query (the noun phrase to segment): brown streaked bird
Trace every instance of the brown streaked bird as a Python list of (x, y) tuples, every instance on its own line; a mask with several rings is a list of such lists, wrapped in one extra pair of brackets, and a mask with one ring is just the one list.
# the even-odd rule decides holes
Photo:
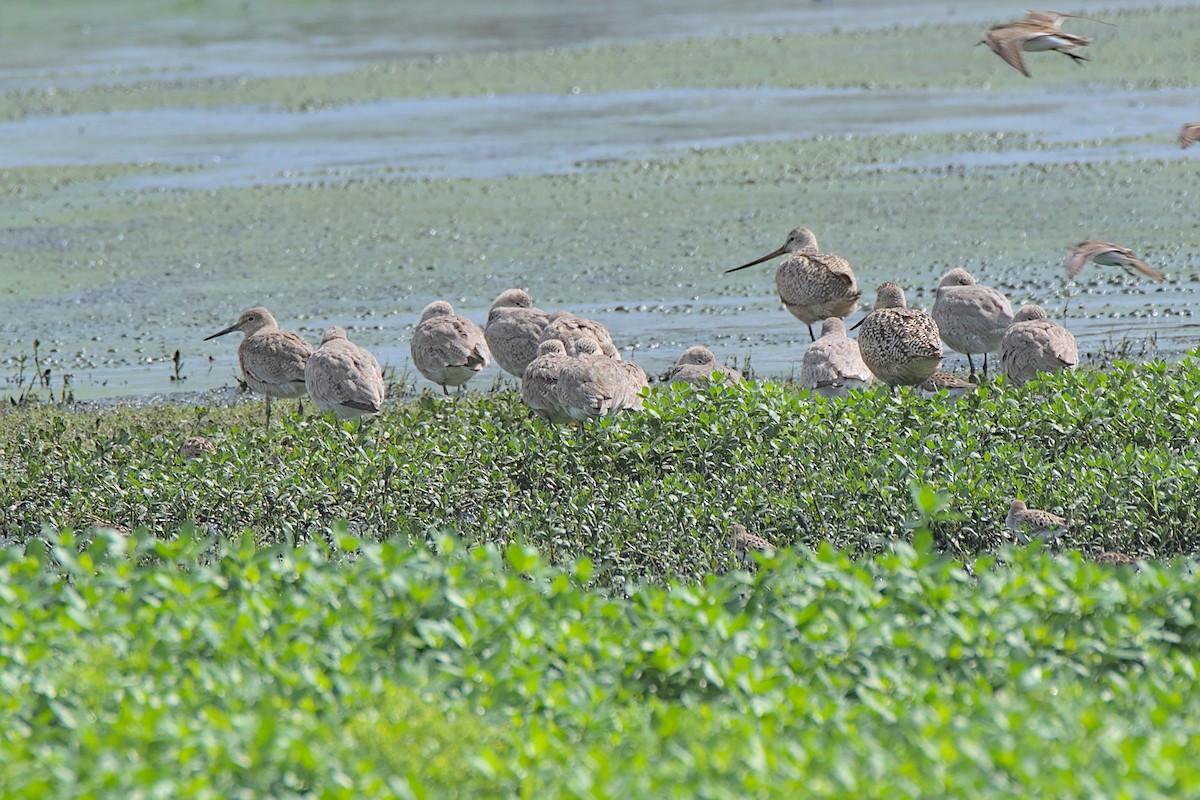
[(202, 436), (191, 436), (184, 441), (180, 448), (180, 453), (188, 460), (192, 460), (207, 456), (216, 452), (216, 447), (210, 440)]
[(1078, 347), (1074, 335), (1064, 327), (1050, 320), (1044, 309), (1037, 305), (1025, 305), (1017, 312), (1001, 343), (1000, 356), (1002, 369), (1014, 385), (1019, 386), (1032, 379), (1040, 373), (1050, 373), (1073, 368), (1079, 363)]
[(325, 329), (320, 345), (309, 359), (305, 370), (308, 392), (314, 404), (324, 412), (332, 412), (340, 421), (380, 413), (386, 394), (386, 387), (381, 369), (375, 357), (366, 349), (349, 341), (344, 327), (334, 326)]
[(808, 347), (803, 356), (799, 381), (801, 386), (825, 398), (846, 397), (852, 390), (868, 388), (874, 379), (871, 371), (863, 361), (857, 342), (848, 336), (843, 319), (832, 317), (823, 321), (820, 337)]
[(940, 282), (931, 313), (937, 324), (943, 342), (952, 349), (967, 356), (971, 375), (975, 375), (975, 366), (971, 357), (971, 353), (983, 353), (983, 375), (987, 375), (988, 353), (997, 350), (1014, 315), (1010, 302), (998, 289), (980, 284), (965, 269), (955, 268), (947, 272)]
[(895, 282), (886, 282), (878, 286), (875, 307), (855, 328), (861, 328), (858, 337), (858, 344), (863, 361), (876, 378), (889, 386), (921, 384), (937, 370), (943, 359), (942, 343), (937, 324), (931, 316), (919, 309), (907, 307), (903, 289)]
[(238, 348), (238, 359), (245, 383), (254, 391), (266, 396), (266, 423), (269, 428), (272, 398), (299, 399), (307, 392), (304, 378), (305, 364), (314, 351), (311, 344), (294, 332), (280, 330), (274, 316), (265, 307), (253, 307), (243, 312), (236, 323), (205, 338), (205, 341), (236, 331), (242, 332), (244, 337)]
[(529, 363), (537, 356), (541, 334), (549, 322), (549, 314), (535, 307), (530, 296), (525, 290), (513, 288), (502, 292), (492, 304), (484, 329), (484, 333), (491, 355), (500, 368), (520, 379)]
[(664, 377), (665, 383), (683, 382), (696, 385), (706, 386), (712, 381), (735, 383), (741, 381), (741, 375), (736, 369), (717, 362), (714, 353), (706, 347), (694, 346), (686, 349)]
[(1069, 51), (1090, 44), (1092, 40), (1061, 32), (1062, 20), (1069, 18), (1086, 19), (1108, 25), (1098, 20), (1050, 11), (1029, 11), (1024, 19), (1013, 22), (996, 25), (988, 29), (978, 44), (987, 44), (994, 53), (1024, 76), (1031, 77), (1023, 57), (1023, 52), (1057, 51), (1080, 63), (1089, 59)]
[(939, 370), (934, 373), (918, 387), (922, 395), (932, 397), (944, 391), (949, 397), (957, 399), (977, 389), (978, 385), (949, 372)]
[(522, 380), (522, 397), (533, 413), (552, 425), (569, 423), (574, 420), (558, 403), (558, 384), (561, 371), (572, 358), (567, 354), (563, 342), (555, 337), (539, 343), (537, 355), (526, 368)]
[(778, 295), (789, 312), (807, 325), (811, 341), (816, 341), (811, 324), (832, 317), (841, 318), (853, 313), (861, 296), (854, 273), (848, 261), (841, 256), (820, 252), (816, 238), (811, 230), (802, 227), (791, 230), (783, 246), (765, 256), (726, 271), (730, 273), (788, 254), (787, 258), (778, 267), (775, 278)]
[(621, 356), (607, 328), (599, 322), (564, 311), (557, 311), (550, 315), (548, 325), (543, 329), (539, 343), (554, 338), (561, 340), (569, 356), (574, 356), (576, 352), (576, 344), (585, 339), (595, 341), (598, 345), (601, 353), (611, 358), (620, 360)]
[(469, 319), (456, 315), (451, 304), (439, 299), (428, 304), (424, 309), (410, 341), (410, 351), (414, 366), (427, 379), (441, 386), (445, 395), (449, 395), (447, 386), (460, 387), (488, 365), (491, 356), (483, 331)]
[(1131, 275), (1141, 274), (1156, 282), (1165, 281), (1165, 276), (1135, 256), (1131, 250), (1114, 244), (1096, 240), (1087, 240), (1075, 246), (1066, 256), (1065, 267), (1069, 279), (1073, 279), (1083, 268), (1089, 259), (1096, 264), (1106, 266), (1119, 266)]
[(1118, 566), (1133, 566), (1136, 572), (1141, 572), (1140, 563), (1142, 559), (1124, 552), (1116, 551), (1103, 551), (1093, 556), (1093, 562), (1099, 564), (1104, 564)]
[(622, 410), (640, 405), (640, 400), (629, 376), (619, 360), (606, 356), (594, 339), (582, 338), (575, 343), (575, 354), (562, 367), (558, 377), (556, 400), (559, 408), (572, 419), (582, 424), (587, 420), (615, 414)]
[(739, 523), (733, 523), (731, 527), (730, 542), (738, 556), (743, 566), (753, 561), (750, 552), (755, 550), (765, 552), (775, 549), (773, 544), (764, 538), (750, 533), (745, 526)]
[(1200, 121), (1184, 123), (1179, 130), (1178, 139), (1181, 149), (1186, 149), (1192, 144), (1200, 139)]
[(1052, 543), (1069, 527), (1067, 521), (1061, 517), (1046, 511), (1028, 508), (1024, 501), (1012, 499), (1005, 523), (1007, 528), (1015, 533), (1022, 543), (1028, 544), (1034, 536)]

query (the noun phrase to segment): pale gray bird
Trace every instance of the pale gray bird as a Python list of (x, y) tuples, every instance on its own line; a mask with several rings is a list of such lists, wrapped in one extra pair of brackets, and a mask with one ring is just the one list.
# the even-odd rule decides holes
[(583, 340), (590, 340), (596, 342), (602, 354), (614, 359), (622, 359), (607, 328), (599, 322), (563, 311), (559, 311), (550, 315), (549, 322), (541, 334), (540, 341), (556, 338), (563, 342), (568, 355), (574, 356), (576, 352), (576, 343)]
[(537, 356), (528, 365), (522, 378), (522, 397), (534, 414), (552, 424), (564, 424), (572, 422), (573, 418), (558, 404), (558, 381), (563, 368), (573, 358), (566, 354), (565, 347), (560, 339), (550, 339), (539, 344)]
[(1001, 343), (1000, 354), (1002, 369), (1013, 384), (1019, 386), (1040, 374), (1074, 368), (1079, 362), (1078, 347), (1074, 336), (1064, 327), (1050, 320), (1042, 307), (1035, 305), (1025, 305), (1017, 312)]
[(319, 347), (308, 360), (305, 373), (308, 392), (314, 403), (322, 411), (334, 413), (338, 419), (350, 419), (380, 412), (386, 395), (386, 387), (381, 369), (375, 357), (366, 349), (348, 340), (345, 329), (337, 326), (326, 328)]
[(534, 307), (530, 295), (524, 290), (515, 288), (506, 290), (498, 296), (492, 305), (484, 329), (484, 334), (491, 354), (499, 368), (521, 379), (527, 366), (537, 355), (542, 332), (549, 323), (549, 315), (540, 309)]
[(573, 420), (582, 423), (590, 419), (611, 415), (629, 407), (635, 400), (631, 396), (631, 381), (625, 370), (620, 367), (620, 362), (603, 354), (595, 340), (583, 338), (575, 343), (576, 354), (561, 368), (558, 380), (557, 404)]
[(736, 369), (717, 362), (712, 351), (702, 346), (694, 346), (687, 349), (679, 358), (665, 376), (665, 383), (682, 382), (706, 386), (712, 381), (715, 373), (718, 381), (734, 383), (741, 381), (741, 375)]
[(821, 335), (805, 352), (802, 362), (799, 382), (801, 386), (827, 398), (847, 396), (852, 390), (868, 388), (874, 378), (861, 356), (858, 343), (848, 336), (843, 320), (838, 317), (831, 317), (823, 321)]
[(280, 330), (274, 316), (265, 307), (254, 307), (242, 312), (236, 323), (205, 338), (205, 342), (235, 331), (243, 332), (244, 337), (237, 350), (239, 363), (245, 383), (252, 390), (266, 397), (266, 423), (269, 428), (272, 398), (299, 399), (306, 393), (304, 373), (307, 360), (315, 350), (311, 345), (296, 333)]
[(816, 237), (811, 230), (802, 227), (791, 230), (783, 246), (765, 256), (726, 271), (730, 273), (788, 254), (787, 258), (778, 267), (775, 278), (778, 295), (789, 312), (807, 325), (811, 341), (816, 341), (812, 328), (812, 323), (832, 317), (846, 317), (856, 309), (861, 293), (858, 289), (855, 275), (848, 261), (839, 255), (820, 252)]
[(1006, 527), (1015, 533), (1021, 542), (1028, 544), (1034, 536), (1052, 543), (1067, 529), (1067, 521), (1061, 517), (1046, 511), (1028, 508), (1025, 502), (1013, 498), (1006, 519)]
[(440, 300), (429, 303), (424, 309), (410, 341), (410, 351), (414, 366), (427, 379), (441, 386), (445, 395), (449, 395), (447, 385), (460, 387), (486, 367), (490, 361), (490, 353), (483, 331), (469, 319), (456, 315), (450, 303)]
[(998, 290), (990, 286), (980, 285), (965, 269), (955, 268), (946, 273), (939, 286), (931, 314), (938, 327), (942, 341), (953, 350), (967, 356), (971, 375), (976, 372), (971, 353), (983, 353), (983, 375), (987, 375), (988, 353), (997, 351), (1014, 314), (1010, 301)]
[(877, 286), (877, 297), (874, 309), (856, 326), (860, 328), (858, 343), (862, 359), (877, 379), (890, 386), (921, 384), (937, 370), (943, 358), (943, 351), (938, 326), (931, 316), (921, 310), (907, 307), (903, 289), (895, 282), (886, 282)]

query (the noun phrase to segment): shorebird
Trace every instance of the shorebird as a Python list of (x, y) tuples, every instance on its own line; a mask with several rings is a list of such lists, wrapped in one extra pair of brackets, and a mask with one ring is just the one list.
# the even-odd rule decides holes
[(1135, 256), (1131, 250), (1117, 245), (1097, 240), (1087, 240), (1075, 246), (1066, 256), (1065, 267), (1069, 279), (1073, 279), (1083, 268), (1089, 259), (1096, 264), (1106, 266), (1119, 266), (1131, 275), (1143, 274), (1156, 282), (1165, 281), (1165, 276)]
[(533, 306), (529, 293), (521, 289), (509, 289), (500, 294), (492, 304), (484, 330), (485, 338), (492, 356), (500, 368), (520, 379), (529, 363), (536, 357), (542, 332), (549, 323), (549, 314)]
[(851, 390), (868, 388), (874, 377), (863, 361), (858, 344), (847, 335), (845, 324), (840, 317), (830, 317), (823, 321), (820, 338), (810, 345), (803, 356), (799, 382), (801, 386), (827, 398), (847, 396)]
[(752, 559), (750, 552), (755, 550), (760, 551), (770, 551), (775, 548), (768, 540), (748, 532), (747, 528), (739, 523), (734, 523), (731, 527), (730, 542), (743, 566), (751, 563)]
[(572, 359), (566, 353), (563, 343), (558, 339), (550, 339), (540, 343), (537, 355), (526, 368), (522, 380), (522, 397), (535, 415), (552, 424), (565, 424), (573, 421), (572, 417), (563, 410), (558, 401), (558, 382), (562, 369)]
[(1029, 11), (1025, 18), (1018, 21), (997, 25), (988, 29), (978, 44), (987, 44), (995, 54), (1024, 76), (1031, 77), (1023, 59), (1023, 52), (1057, 51), (1080, 63), (1089, 59), (1069, 51), (1090, 44), (1092, 40), (1061, 32), (1062, 20), (1069, 18), (1086, 19), (1097, 22), (1088, 18), (1048, 11)]
[(790, 232), (784, 245), (766, 256), (725, 271), (729, 273), (753, 266), (785, 254), (790, 254), (779, 266), (776, 273), (776, 286), (780, 299), (791, 314), (806, 324), (812, 341), (817, 341), (812, 329), (812, 323), (832, 317), (844, 317), (854, 312), (861, 295), (850, 263), (841, 256), (820, 252), (815, 235), (808, 228), (796, 228)]
[(643, 406), (642, 390), (649, 386), (649, 376), (639, 365), (629, 360), (614, 360), (623, 375), (626, 386), (626, 397), (624, 408), (630, 410), (640, 410)]
[(683, 382), (697, 385), (706, 386), (716, 377), (716, 381), (735, 383), (741, 381), (741, 375), (736, 369), (716, 362), (715, 354), (704, 346), (693, 346), (684, 351), (665, 376), (665, 383)]
[(1200, 139), (1200, 121), (1194, 122), (1184, 123), (1179, 130), (1178, 139), (1181, 149), (1186, 149), (1192, 144)]
[(208, 439), (201, 436), (193, 436), (187, 438), (180, 447), (180, 453), (188, 460), (192, 460), (207, 456), (216, 452), (216, 446)]
[(943, 358), (943, 352), (938, 327), (933, 318), (921, 310), (907, 307), (903, 289), (893, 281), (879, 284), (874, 310), (854, 327), (862, 327), (857, 340), (863, 362), (878, 379), (891, 387), (902, 385), (919, 385), (937, 370)]
[(305, 369), (306, 385), (314, 404), (323, 411), (334, 413), (339, 420), (350, 419), (380, 412), (387, 392), (381, 369), (375, 357), (366, 349), (349, 341), (345, 329), (336, 325), (325, 330), (319, 347), (309, 359)]
[(1078, 348), (1075, 338), (1066, 328), (1051, 321), (1042, 307), (1035, 305), (1025, 305), (1017, 312), (1001, 343), (1000, 354), (1002, 368), (1013, 384), (1019, 386), (1040, 374), (1074, 368), (1079, 362)]
[(456, 315), (450, 302), (440, 300), (429, 303), (424, 309), (410, 341), (410, 352), (415, 368), (427, 379), (441, 386), (445, 395), (449, 395), (447, 385), (460, 387), (489, 364), (490, 352), (482, 330), (467, 318)]
[(570, 418), (582, 424), (590, 419), (611, 415), (640, 402), (633, 391), (630, 378), (617, 360), (604, 355), (595, 341), (590, 339), (581, 339), (575, 343), (576, 352), (562, 367), (558, 377), (556, 400), (559, 407)]
[(563, 311), (558, 311), (550, 315), (548, 324), (541, 333), (540, 341), (555, 338), (563, 342), (568, 355), (574, 356), (576, 351), (576, 343), (585, 339), (595, 341), (604, 355), (619, 360), (621, 356), (607, 328), (597, 321), (585, 318)]
[(1136, 572), (1140, 572), (1140, 559), (1135, 556), (1119, 551), (1104, 551), (1095, 555), (1092, 560), (1098, 564), (1105, 564), (1119, 566), (1133, 566)]
[(306, 393), (304, 376), (305, 364), (314, 351), (312, 345), (294, 332), (280, 330), (274, 316), (265, 307), (254, 307), (242, 312), (236, 323), (205, 338), (205, 342), (235, 331), (243, 332), (244, 337), (237, 350), (239, 363), (245, 383), (254, 391), (266, 396), (266, 425), (270, 426), (271, 398), (299, 399)]
[(979, 284), (965, 269), (955, 268), (946, 273), (939, 286), (931, 314), (937, 325), (942, 340), (951, 350), (967, 355), (971, 376), (976, 375), (971, 353), (983, 353), (983, 375), (987, 374), (988, 353), (998, 349), (1005, 332), (1014, 315), (1010, 302), (1000, 291), (992, 287)]
[(977, 389), (978, 385), (949, 372), (937, 370), (930, 377), (920, 384), (919, 389), (922, 395), (931, 397), (941, 392), (945, 392), (951, 397), (957, 399)]
[(1046, 511), (1028, 508), (1025, 502), (1013, 498), (1005, 521), (1006, 527), (1017, 534), (1022, 543), (1028, 544), (1034, 536), (1049, 542), (1055, 541), (1067, 528), (1067, 522), (1061, 517)]

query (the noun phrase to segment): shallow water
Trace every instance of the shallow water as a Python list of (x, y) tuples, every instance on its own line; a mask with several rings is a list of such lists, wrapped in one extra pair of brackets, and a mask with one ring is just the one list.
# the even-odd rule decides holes
[[(599, 317), (638, 363), (657, 375), (688, 345), (707, 343), (724, 359), (750, 360), (759, 376), (796, 373), (809, 334), (775, 299), (770, 265), (725, 278), (721, 270), (778, 246), (787, 227), (815, 217), (828, 249), (851, 256), (868, 299), (876, 281), (896, 277), (911, 287), (913, 304), (929, 307), (938, 273), (962, 263), (1021, 302), (1040, 301), (1074, 330), (1086, 354), (1134, 341), (1131, 354), (1180, 352), (1193, 345), (1198, 269), (1191, 200), (1196, 151), (1179, 151), (1171, 138), (1181, 119), (1195, 117), (1195, 89), (1125, 90), (1082, 84), (1050, 89), (1031, 83), (1012, 90), (708, 88), (671, 85), (648, 91), (428, 98), (354, 103), (306, 113), (236, 106), (33, 116), (0, 123), (0, 169), (9, 170), (8, 217), (19, 218), (0, 243), (0, 331), (10, 343), (0, 374), (14, 394), (17, 358), (36, 340), (56, 382), (68, 372), (77, 397), (206, 390), (233, 382), (235, 339), (200, 342), (250, 304), (265, 302), (285, 324), (316, 340), (323, 325), (337, 321), (400, 373), (407, 372), (407, 337), (419, 309), (434, 296), (452, 296), (459, 311), (482, 322), (492, 297), (511, 284), (529, 286), (542, 305)], [(846, 2), (728, 6), (715, 2), (642, 5), (626, 0), (620, 4), (486, 6), (461, 2), (427, 4), (418, 27), (401, 30), (392, 4), (364, 4), (352, 15), (318, 3), (271, 22), (217, 4), (209, 18), (154, 16), (138, 26), (116, 16), (69, 15), (12, 46), (0, 71), (4, 91), (237, 76), (312, 75), (438, 53), (567, 47), (650, 37), (710, 36), (995, 19), (994, 4)], [(1172, 280), (1159, 288), (1091, 268), (1073, 290), (1061, 281), (1061, 252), (1084, 235), (1117, 239), (1123, 229)], [(1005, 241), (1014, 203), (992, 207), (974, 190), (942, 217), (929, 208), (939, 192), (987, 187), (1007, 177), (999, 192), (1028, 193), (1030, 227), (1062, 214), (1061, 243), (1042, 230)], [(845, 168), (822, 170), (821, 159), (773, 171), (750, 145), (781, 142), (819, 153), (850, 140), (862, 153), (838, 152)], [(950, 223), (952, 212), (979, 218), (994, 234), (935, 235), (940, 251), (925, 244), (921, 225)], [(1087, 194), (1071, 189), (1082, 163), (1113, 172), (1113, 190)], [(337, 188), (359, 181), (379, 181), (378, 202)], [(48, 188), (31, 177), (48, 166), (70, 177)], [(1183, 197), (1151, 207), (1152, 181)], [(947, 144), (939, 137), (979, 133), (1012, 136)], [(179, 349), (186, 382), (171, 382), (172, 354)], [(12, 32), (37, 16), (20, 4)], [(658, 161), (672, 164), (661, 180), (649, 173)], [(646, 166), (645, 175), (622, 172), (624, 161)], [(78, 8), (130, 9), (118, 1)], [(411, 195), (427, 199), (427, 209), (405, 205)], [(925, 199), (887, 198), (899, 188)], [(491, 385), (494, 366), (475, 385)], [(663, 190), (662, 208), (646, 197)]]

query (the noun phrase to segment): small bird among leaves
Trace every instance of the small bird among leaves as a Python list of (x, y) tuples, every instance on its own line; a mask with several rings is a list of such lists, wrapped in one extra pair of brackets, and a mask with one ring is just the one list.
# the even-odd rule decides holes
[(751, 551), (769, 552), (776, 548), (767, 540), (749, 532), (745, 526), (739, 523), (734, 523), (731, 527), (730, 540), (743, 566), (752, 562)]
[(1061, 517), (1046, 511), (1028, 508), (1024, 501), (1012, 499), (1006, 520), (1006, 527), (1015, 533), (1022, 543), (1028, 544), (1036, 537), (1052, 543), (1069, 527), (1067, 521)]
[(204, 457), (208, 455), (216, 453), (217, 450), (214, 444), (207, 438), (200, 436), (192, 436), (187, 438), (181, 446), (180, 451), (185, 459), (192, 460)]
[(1097, 240), (1087, 240), (1075, 246), (1067, 255), (1065, 262), (1066, 271), (1069, 279), (1074, 279), (1090, 259), (1095, 264), (1106, 266), (1119, 266), (1128, 273), (1135, 276), (1139, 274), (1149, 277), (1152, 281), (1159, 282), (1165, 281), (1165, 276), (1140, 259), (1129, 249), (1118, 245)]

